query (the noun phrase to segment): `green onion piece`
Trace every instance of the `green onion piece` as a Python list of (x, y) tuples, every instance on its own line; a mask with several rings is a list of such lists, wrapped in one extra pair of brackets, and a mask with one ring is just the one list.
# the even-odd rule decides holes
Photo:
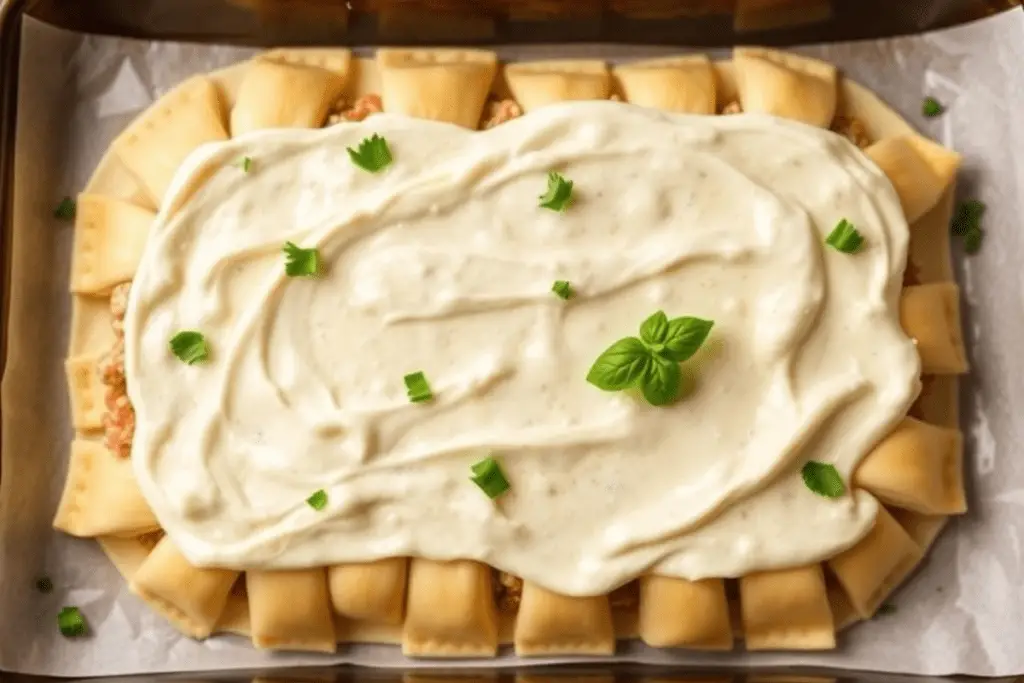
[(285, 243), (283, 250), (285, 254), (285, 273), (290, 277), (306, 277), (315, 276), (319, 273), (321, 264), (319, 252), (317, 248), (302, 249), (290, 241)]
[(54, 587), (52, 581), (49, 577), (44, 576), (37, 579), (35, 585), (38, 592), (46, 594), (52, 592)]
[(827, 244), (844, 253), (852, 254), (858, 251), (864, 242), (863, 238), (850, 221), (842, 219), (836, 226), (826, 239)]
[(488, 457), (471, 466), (472, 473), (471, 480), (484, 491), (489, 498), (495, 499), (510, 489), (510, 485), (501, 469), (500, 464), (492, 457)]
[(67, 637), (77, 637), (86, 635), (86, 626), (85, 621), (78, 608), (73, 606), (68, 606), (61, 609), (57, 617), (58, 624), (61, 634)]
[(328, 502), (328, 496), (325, 490), (321, 489), (309, 496), (306, 500), (307, 504), (316, 511), (322, 510), (325, 508)]
[(76, 215), (76, 203), (71, 197), (65, 197), (58, 204), (54, 211), (54, 216), (59, 219), (69, 221), (74, 220)]
[(897, 606), (891, 603), (882, 603), (876, 611), (876, 616), (886, 616), (894, 614), (897, 612)]
[(208, 360), (209, 354), (209, 347), (202, 333), (190, 330), (186, 330), (177, 333), (169, 342), (172, 353), (183, 362), (189, 365)]
[(386, 140), (380, 136), (376, 134), (361, 141), (357, 149), (346, 148), (350, 158), (355, 165), (369, 172), (376, 173), (390, 165), (392, 161), (392, 156)]
[(951, 230), (954, 235), (960, 236), (964, 236), (974, 229), (980, 229), (980, 221), (985, 212), (986, 208), (985, 204), (979, 200), (971, 199), (959, 203), (955, 211), (952, 221)]
[(809, 461), (802, 467), (801, 474), (804, 482), (808, 489), (821, 496), (828, 498), (837, 498), (845, 494), (845, 485), (835, 466), (831, 464), (813, 461)]
[(423, 402), (431, 400), (433, 396), (431, 389), (423, 371), (419, 371), (404, 376), (404, 381), (410, 401), (414, 403)]
[(253, 161), (251, 157), (244, 156), (234, 162), (234, 165), (239, 168), (244, 172), (247, 173), (251, 170)]
[(547, 183), (547, 192), (539, 197), (540, 207), (550, 209), (556, 211), (564, 211), (572, 203), (572, 198), (573, 182), (567, 180), (558, 173), (552, 172), (548, 174)]
[(560, 281), (555, 281), (552, 287), (552, 291), (560, 298), (567, 301), (573, 294), (571, 284), (567, 281), (558, 280)]
[(932, 118), (936, 117), (942, 114), (945, 110), (944, 106), (935, 98), (929, 96), (924, 99), (922, 106), (922, 112), (925, 117)]
[(982, 244), (984, 236), (984, 233), (980, 227), (975, 227), (968, 231), (964, 237), (964, 249), (969, 254), (974, 254), (979, 250)]

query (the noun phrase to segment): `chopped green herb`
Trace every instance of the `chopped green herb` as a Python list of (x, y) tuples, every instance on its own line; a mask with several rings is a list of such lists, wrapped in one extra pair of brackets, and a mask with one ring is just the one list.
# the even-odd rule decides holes
[(36, 589), (38, 592), (46, 594), (52, 592), (54, 587), (52, 581), (49, 577), (45, 576), (38, 578), (35, 584)]
[(244, 156), (234, 162), (234, 165), (242, 170), (243, 172), (248, 173), (251, 169), (253, 161), (251, 157)]
[(319, 252), (317, 248), (304, 249), (289, 241), (285, 243), (283, 250), (285, 257), (285, 273), (290, 277), (315, 276), (319, 273), (321, 264)]
[(315, 492), (306, 499), (308, 505), (315, 510), (319, 511), (324, 509), (328, 502), (328, 496), (325, 490), (321, 489)]
[(815, 461), (809, 461), (802, 467), (801, 474), (807, 488), (818, 495), (828, 498), (836, 498), (842, 496), (845, 492), (845, 485), (835, 466), (829, 463), (823, 463)]
[(679, 397), (682, 381), (682, 373), (678, 364), (692, 357), (703, 344), (709, 335), (714, 322), (692, 317), (682, 317), (669, 320), (662, 310), (643, 321), (640, 330), (640, 338), (628, 337), (618, 340), (600, 355), (588, 373), (586, 380), (604, 391), (618, 391), (638, 387), (646, 400), (652, 405), (659, 406), (670, 404)]
[(180, 360), (190, 365), (207, 360), (209, 355), (208, 345), (202, 333), (197, 331), (185, 330), (178, 333), (172, 337), (169, 343), (172, 353)]
[(57, 617), (59, 629), (62, 635), (66, 637), (77, 637), (86, 635), (86, 626), (85, 621), (78, 608), (73, 606), (69, 606), (61, 609)]
[(844, 253), (853, 254), (859, 250), (863, 243), (863, 238), (854, 225), (845, 219), (841, 219), (836, 226), (826, 239), (827, 244)]
[(495, 499), (510, 489), (510, 485), (505, 476), (498, 462), (492, 457), (488, 457), (471, 466), (472, 473), (471, 480), (480, 487), (489, 498)]
[(981, 228), (973, 228), (964, 237), (964, 249), (969, 254), (974, 254), (979, 250), (982, 244), (984, 236), (984, 233)]
[(959, 203), (954, 213), (951, 229), (953, 234), (959, 236), (965, 236), (973, 229), (979, 229), (981, 220), (986, 210), (986, 205), (979, 200), (971, 199)]
[(429, 401), (434, 398), (428, 382), (423, 372), (420, 371), (404, 376), (404, 381), (410, 401), (414, 403)]
[(550, 209), (556, 211), (562, 211), (566, 210), (572, 201), (573, 182), (567, 180), (558, 173), (550, 172), (547, 178), (547, 192), (539, 197), (540, 207)]
[(392, 156), (386, 140), (380, 136), (376, 134), (361, 141), (357, 149), (347, 148), (347, 152), (355, 165), (367, 171), (374, 173), (378, 172), (390, 165), (392, 161)]
[(935, 98), (929, 96), (924, 99), (922, 106), (922, 112), (925, 117), (932, 118), (941, 115), (945, 110), (944, 106)]
[(555, 281), (552, 287), (552, 291), (559, 297), (564, 300), (568, 300), (572, 295), (573, 293), (570, 282), (559, 280), (560, 281)]
[(76, 203), (71, 197), (65, 197), (58, 204), (54, 211), (54, 216), (59, 219), (69, 221), (74, 220), (76, 215)]
[(897, 606), (891, 603), (882, 603), (878, 608), (876, 612), (876, 616), (886, 616), (894, 614), (897, 612)]

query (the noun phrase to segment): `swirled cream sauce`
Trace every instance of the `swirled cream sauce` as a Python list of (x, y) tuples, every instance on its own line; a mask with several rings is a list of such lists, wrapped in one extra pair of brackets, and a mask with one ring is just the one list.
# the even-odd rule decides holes
[[(896, 315), (909, 230), (888, 179), (854, 145), (827, 131), (764, 116), (677, 117), (610, 101), (554, 105), (484, 132), (386, 114), (320, 131), (280, 130), (258, 133), (197, 149), (178, 173), (134, 281), (126, 323), (128, 390), (138, 416), (132, 458), (140, 486), (164, 528), (194, 564), (291, 569), (402, 555), (476, 559), (571, 596), (603, 593), (648, 570), (688, 578), (726, 576), (817, 561), (853, 544), (871, 528), (878, 503), (862, 490), (829, 500), (806, 489), (799, 468), (810, 459), (834, 464), (847, 482), (857, 463), (901, 418), (918, 393), (919, 358)], [(709, 343), (684, 366), (687, 394), (672, 406), (653, 407), (631, 392), (605, 393), (584, 380), (597, 355), (657, 310), (715, 320)], [(373, 133), (386, 137), (395, 162), (380, 174), (358, 169), (345, 151)], [(470, 466), (489, 454), (500, 460), (513, 489), (494, 503), (470, 481)], [(281, 248), (286, 241), (320, 249), (325, 269), (318, 278), (287, 278)], [(203, 332), (211, 348), (209, 362), (188, 366), (170, 354), (167, 340), (184, 328)], [(573, 180), (575, 201), (565, 213), (538, 207), (550, 170)], [(854, 222), (866, 240), (854, 256), (827, 247), (824, 239), (842, 217)], [(410, 403), (402, 376), (424, 371), (436, 397), (429, 403)], [(550, 291), (555, 280), (569, 280), (576, 295), (565, 302)], [(329, 496), (322, 511), (305, 503), (320, 488)], [(253, 160), (248, 174), (234, 164), (245, 155)]]

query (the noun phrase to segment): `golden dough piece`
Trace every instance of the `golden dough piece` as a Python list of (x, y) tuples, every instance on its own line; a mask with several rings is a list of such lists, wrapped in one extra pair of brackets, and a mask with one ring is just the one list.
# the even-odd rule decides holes
[(615, 649), (615, 634), (608, 596), (580, 597), (570, 597), (553, 593), (529, 581), (524, 581), (518, 616), (515, 623), (514, 638), (515, 653), (520, 656), (568, 654), (607, 655), (613, 654)]
[(837, 74), (835, 66), (826, 62), (798, 55), (760, 48), (738, 46), (732, 54), (741, 105), (744, 112), (764, 113), (825, 128), (831, 125), (837, 107)]
[(77, 204), (75, 235), (70, 280), (70, 289), (73, 293), (102, 294), (108, 293), (115, 285), (132, 280), (138, 267), (155, 214), (147, 209), (108, 197), (92, 194), (79, 194)]
[(954, 282), (940, 282), (903, 288), (900, 304), (900, 318), (902, 327), (907, 334), (915, 339), (924, 374), (963, 374), (969, 369), (962, 338), (959, 304), (959, 289)]
[(922, 550), (927, 550), (939, 535), (950, 517), (942, 515), (925, 515), (906, 509), (895, 508), (889, 511), (894, 518)]
[(685, 56), (642, 61), (613, 68), (613, 77), (628, 102), (647, 107), (673, 112), (707, 115), (714, 115), (717, 110), (716, 83), (712, 64), (706, 55), (689, 55)]
[(863, 150), (887, 176), (898, 194), (908, 223), (912, 223), (924, 215), (938, 203), (944, 192), (954, 180), (961, 158), (959, 154), (923, 137), (916, 135), (905, 135), (881, 140)]
[(753, 573), (739, 578), (741, 613), (746, 650), (822, 650), (835, 648), (835, 631), (822, 566), (816, 564), (808, 566), (784, 570)]
[(448, 122), (472, 129), (477, 127), (497, 69), (497, 58), (494, 52), (479, 50), (432, 49), (379, 49), (377, 53), (377, 62), (380, 72), (384, 110), (414, 117)]
[(349, 618), (393, 624), (400, 624), (403, 618), (408, 564), (408, 557), (394, 557), (371, 562), (332, 566), (328, 568), (328, 579), (331, 602), (335, 612)]
[(117, 458), (98, 442), (76, 439), (71, 442), (68, 472), (64, 489), (53, 523), (55, 528), (77, 537), (114, 536), (138, 536), (159, 529), (159, 524), (137, 486), (129, 459)]
[(197, 76), (187, 80), (165, 95), (131, 124), (112, 144), (111, 148), (120, 160), (140, 181), (156, 204), (160, 205), (176, 171), (184, 160), (194, 149), (207, 142), (225, 140), (227, 136), (219, 93), (212, 81), (202, 76)]
[(345, 84), (345, 75), (319, 67), (288, 64), (259, 58), (251, 63), (240, 85), (236, 102), (230, 114), (231, 136), (238, 136), (252, 131), (273, 128), (320, 128), (324, 123), (331, 107), (341, 95)]
[(103, 416), (106, 409), (104, 400), (105, 388), (102, 382), (99, 370), (100, 359), (95, 356), (80, 356), (67, 359), (65, 363), (65, 369), (68, 383), (73, 427), (77, 430), (90, 430), (103, 428)]
[(605, 62), (593, 60), (549, 60), (551, 61), (526, 62), (506, 65), (504, 74), (513, 97), (527, 113), (545, 105), (566, 101), (608, 99), (611, 93), (611, 79)]
[(210, 635), (225, 607), (232, 587), (240, 574), (235, 570), (197, 568), (190, 564), (168, 537), (164, 536), (134, 574), (129, 585), (130, 589), (184, 633), (192, 638), (203, 639)]
[(351, 72), (352, 60), (350, 50), (335, 48), (278, 48), (267, 52), (257, 57), (258, 61), (267, 61), (275, 63), (318, 68), (340, 75), (346, 82)]
[(852, 605), (862, 618), (870, 618), (890, 592), (917, 566), (923, 555), (922, 550), (881, 504), (874, 525), (869, 533), (855, 545), (827, 561), (830, 569), (844, 589)]
[(907, 416), (860, 464), (854, 475), (855, 483), (869, 491), (885, 503), (930, 515), (943, 514), (948, 515), (965, 513), (966, 506), (962, 467), (962, 436), (959, 430), (934, 426)]
[(252, 642), (255, 647), (262, 649), (331, 652), (336, 651), (336, 639), (328, 592), (326, 569), (320, 567), (302, 570), (282, 571), (246, 571), (246, 578)]
[(723, 579), (708, 579), (695, 581), (652, 575), (640, 577), (639, 637), (648, 645), (655, 647), (682, 647), (709, 650), (730, 650), (733, 646), (733, 635), (724, 583)]
[(498, 642), (497, 611), (494, 604), (491, 580), (491, 569), (486, 565), (466, 560), (445, 562), (414, 558), (410, 560), (406, 612), (402, 641), (403, 655), (420, 657), (492, 657), (496, 654)]
[(959, 425), (959, 383), (957, 375), (922, 375), (921, 380), (921, 391), (917, 399), (908, 412), (910, 416), (931, 424), (956, 429)]

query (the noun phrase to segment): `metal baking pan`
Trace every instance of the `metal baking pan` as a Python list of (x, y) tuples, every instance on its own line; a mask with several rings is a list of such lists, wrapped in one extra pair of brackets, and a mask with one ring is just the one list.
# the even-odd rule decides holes
[[(324, 44), (357, 46), (435, 44), (507, 44), (594, 42), (637, 44), (727, 46), (739, 41), (778, 45), (880, 37), (925, 31), (965, 21), (1020, 2), (1016, 0), (716, 0), (349, 0), (0, 0), (0, 373), (5, 368), (10, 291), (14, 142), (21, 22), (25, 14), (72, 30), (129, 37), (262, 46)], [(267, 671), (240, 671), (84, 679), (94, 681), (174, 681), (240, 683), (254, 680), (369, 683), (423, 679), (511, 683), (529, 674), (533, 680), (606, 682), (650, 679), (726, 683), (746, 681), (765, 683), (855, 681), (859, 683), (899, 683), (923, 680), (906, 676), (815, 670), (741, 669), (708, 671), (653, 668), (624, 664), (603, 666), (507, 669), (401, 671), (360, 669), (349, 666)], [(0, 683), (35, 683), (56, 680), (0, 671)], [(4, 629), (17, 627), (0, 620), (0, 639)]]

